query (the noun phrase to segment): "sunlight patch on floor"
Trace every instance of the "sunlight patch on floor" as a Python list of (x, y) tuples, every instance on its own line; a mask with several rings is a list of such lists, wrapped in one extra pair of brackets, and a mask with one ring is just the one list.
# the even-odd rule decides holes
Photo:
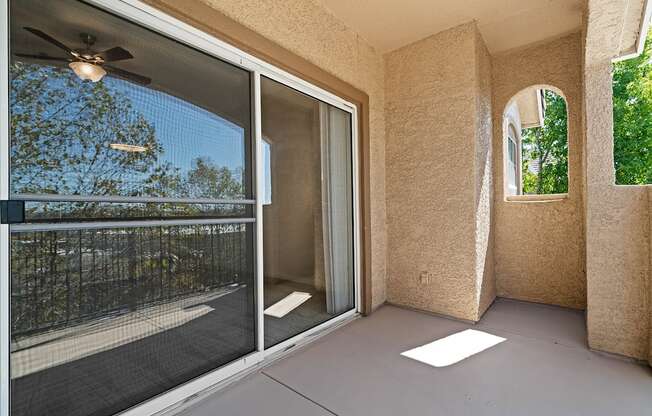
[(481, 331), (471, 329), (467, 329), (416, 348), (401, 353), (401, 355), (435, 367), (446, 367), (461, 361), (505, 341), (507, 339)]
[(264, 314), (270, 316), (278, 318), (282, 318), (289, 313), (311, 298), (313, 296), (309, 293), (303, 292), (299, 292), (295, 291), (279, 301), (264, 310)]

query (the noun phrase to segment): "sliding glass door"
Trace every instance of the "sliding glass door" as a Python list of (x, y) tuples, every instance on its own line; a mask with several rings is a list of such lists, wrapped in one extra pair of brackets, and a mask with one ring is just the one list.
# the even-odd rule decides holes
[[(11, 415), (109, 415), (127, 408), (256, 350), (253, 211), (251, 77), (250, 72), (223, 62), (105, 12), (76, 1), (19, 0), (11, 2), (10, 122), (10, 200), (24, 205), (25, 220), (12, 226), (10, 239), (11, 275)], [(90, 71), (106, 72), (99, 81), (84, 80), (85, 69), (77, 70), (71, 62), (86, 64)], [(84, 61), (75, 61), (77, 55), (92, 56)]]
[(352, 163), (351, 114), (299, 92), (273, 80), (263, 77), (261, 81), (262, 109), (262, 134), (265, 153), (263, 218), (264, 262), (265, 346), (270, 347), (276, 344), (354, 308)]
[(2, 220), (0, 227), (0, 298), (3, 346), (0, 365), (0, 414), (8, 409), (10, 415), (106, 416), (130, 409), (130, 414), (146, 414), (163, 408), (263, 359), (325, 326), (356, 314), (356, 184), (355, 109), (350, 104), (256, 59), (152, 11), (118, 0), (10, 0), (6, 10), (0, 5), (0, 27), (8, 36), (9, 60), (0, 55), (0, 66), (9, 88), (0, 91), (0, 99), (7, 103), (6, 123), (0, 130), (0, 185)]

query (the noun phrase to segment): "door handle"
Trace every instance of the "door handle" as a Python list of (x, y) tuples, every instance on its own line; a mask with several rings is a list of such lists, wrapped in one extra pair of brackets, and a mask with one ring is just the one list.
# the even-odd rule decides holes
[(0, 200), (0, 224), (14, 224), (21, 223), (25, 222), (25, 205), (24, 201), (18, 200)]

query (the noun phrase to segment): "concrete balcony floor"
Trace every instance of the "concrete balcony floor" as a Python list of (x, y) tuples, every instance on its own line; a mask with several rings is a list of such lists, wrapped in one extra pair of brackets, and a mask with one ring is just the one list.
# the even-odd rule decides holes
[[(207, 396), (180, 412), (184, 416), (203, 416), (262, 415), (266, 416), (377, 415), (641, 415), (652, 412), (652, 372), (649, 367), (630, 361), (590, 351), (586, 345), (584, 317), (582, 312), (557, 307), (498, 299), (478, 324), (473, 325), (391, 306), (384, 306), (367, 318), (355, 320), (277, 362), (221, 390)], [(437, 368), (400, 356), (401, 352), (468, 328), (472, 328), (506, 338), (504, 342), (448, 367)]]

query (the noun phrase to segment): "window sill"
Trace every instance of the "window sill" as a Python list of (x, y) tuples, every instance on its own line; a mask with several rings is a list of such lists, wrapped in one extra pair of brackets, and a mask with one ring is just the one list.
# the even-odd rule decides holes
[(555, 194), (533, 195), (514, 195), (506, 196), (505, 199), (506, 202), (515, 202), (538, 203), (547, 203), (561, 201), (568, 199), (568, 193), (564, 193), (562, 194)]
[(643, 188), (652, 189), (652, 184), (620, 184), (614, 183), (614, 186), (618, 188)]

